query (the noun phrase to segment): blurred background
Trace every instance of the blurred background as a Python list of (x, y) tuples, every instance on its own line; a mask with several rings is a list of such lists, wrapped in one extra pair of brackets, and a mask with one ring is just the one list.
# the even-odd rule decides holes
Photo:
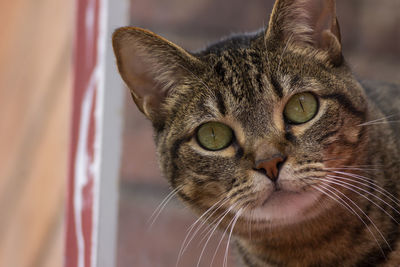
[[(32, 1), (24, 0), (0, 1), (0, 238), (0, 267), (62, 266), (64, 238), (64, 214), (72, 91), (72, 62), (75, 9), (74, 1), (48, 0)], [(171, 199), (150, 230), (148, 220), (155, 209), (169, 192), (168, 186), (158, 169), (150, 124), (137, 110), (126, 89), (125, 122), (120, 180), (120, 196), (117, 259), (117, 267), (141, 267), (174, 266), (188, 227), (195, 221), (195, 217), (175, 199)], [(132, 25), (149, 29), (191, 51), (196, 51), (224, 36), (237, 32), (252, 31), (266, 25), (274, 0), (254, 0), (250, 1), (232, 0), (131, 0), (130, 16)], [(359, 78), (382, 80), (400, 81), (400, 0), (337, 0), (337, 6), (345, 56)], [(193, 266), (197, 264), (202, 248), (201, 238), (194, 238), (181, 260), (180, 266)], [(217, 235), (210, 241), (200, 266), (209, 266), (217, 244), (221, 238)], [(221, 267), (224, 247), (224, 242), (213, 265)], [(231, 255), (229, 266), (235, 266)]]

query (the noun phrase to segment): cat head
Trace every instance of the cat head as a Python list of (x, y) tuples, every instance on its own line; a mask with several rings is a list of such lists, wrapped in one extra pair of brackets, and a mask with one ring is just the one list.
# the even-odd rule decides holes
[(329, 170), (355, 164), (362, 155), (368, 138), (363, 127), (356, 127), (365, 120), (367, 105), (362, 88), (353, 77), (342, 56), (340, 32), (333, 0), (278, 0), (275, 4), (267, 29), (256, 33), (234, 36), (217, 43), (198, 53), (190, 53), (159, 36), (146, 30), (130, 27), (118, 29), (113, 35), (113, 45), (120, 73), (129, 88), (136, 105), (153, 124), (156, 144), (162, 170), (169, 182), (187, 204), (200, 213), (209, 210), (210, 218), (221, 216), (221, 225), (225, 225), (238, 214), (244, 215), (236, 218), (240, 222), (243, 218), (254, 221), (261, 225), (265, 221), (269, 226), (298, 223), (329, 210), (329, 199), (320, 192), (330, 190), (324, 181)]

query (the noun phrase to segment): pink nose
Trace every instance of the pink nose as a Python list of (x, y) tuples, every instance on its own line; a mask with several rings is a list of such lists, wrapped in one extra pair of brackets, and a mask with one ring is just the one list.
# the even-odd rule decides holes
[(269, 179), (273, 180), (271, 181), (275, 181), (278, 179), (279, 173), (279, 168), (285, 160), (286, 159), (281, 156), (276, 156), (271, 159), (265, 160), (261, 160), (256, 162), (256, 169), (259, 170), (264, 170)]

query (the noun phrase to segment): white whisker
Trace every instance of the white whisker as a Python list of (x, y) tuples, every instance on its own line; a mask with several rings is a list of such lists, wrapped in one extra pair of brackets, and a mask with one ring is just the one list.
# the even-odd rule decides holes
[[(183, 249), (182, 253), (184, 253), (189, 245), (190, 243), (197, 234), (209, 219), (224, 205), (229, 201), (229, 199), (225, 199), (225, 201), (220, 204), (214, 211), (205, 218), (197, 228), (190, 239), (186, 245)], [(201, 234), (202, 235), (206, 232), (208, 228), (215, 224), (214, 223), (223, 215), (221, 215), (218, 217), (212, 222), (208, 225), (203, 230)], [(200, 242), (205, 238), (204, 235)]]
[(233, 224), (232, 224), (229, 235), (227, 243), (224, 257), (223, 266), (223, 267), (227, 267), (228, 256), (229, 250), (229, 246), (233, 230), (235, 226), (237, 221), (240, 216), (243, 209), (242, 207), (237, 213), (234, 218)]
[(205, 240), (208, 235), (212, 230), (216, 223), (223, 215), (226, 211), (223, 213), (213, 221), (206, 226), (200, 234), (202, 236), (203, 236), (199, 243), (199, 245)]
[[(210, 265), (211, 267), (214, 261), (219, 248), (227, 232), (227, 231), (232, 223), (235, 221), (235, 218), (237, 214), (231, 219), (231, 221), (230, 222), (225, 229), (221, 237), (219, 242), (218, 243), (214, 253), (211, 261)], [(228, 240), (227, 242), (229, 242)]]
[[(223, 213), (213, 221), (206, 226), (200, 234), (202, 236), (203, 236), (199, 243), (199, 245), (203, 242), (212, 230), (213, 228), (213, 226), (215, 226), (217, 221), (227, 212), (229, 212), (230, 211), (226, 211)], [(233, 206), (237, 206), (236, 204)]]
[[(192, 236), (186, 245), (186, 242), (193, 230), (197, 223), (201, 221), (208, 213), (214, 209), (214, 211), (209, 215), (211, 216), (223, 205), (229, 200), (227, 199), (221, 199), (214, 204), (201, 215), (188, 229), (187, 233), (181, 246), (176, 264), (177, 267), (178, 265), (181, 257), (192, 240), (196, 235), (199, 230), (201, 229), (204, 224), (201, 224), (192, 235)], [(221, 204), (219, 207), (215, 208), (220, 202)], [(207, 215), (207, 217), (204, 221), (204, 222), (209, 218)]]
[[(333, 171), (333, 173), (344, 175), (351, 177), (355, 179), (363, 181), (372, 185), (379, 189), (380, 190), (374, 189), (377, 191), (381, 193), (387, 197), (392, 201), (398, 206), (400, 207), (400, 200), (397, 198), (392, 194), (382, 187), (377, 184), (376, 181), (370, 178), (354, 174), (350, 173), (337, 171)], [(355, 182), (357, 181), (352, 180)]]
[(387, 116), (377, 119), (376, 119), (369, 121), (363, 123), (358, 125), (359, 126), (363, 126), (370, 125), (376, 123), (386, 123), (386, 120), (392, 118), (396, 116), (396, 114), (392, 114), (392, 115)]
[[(336, 188), (326, 183), (323, 183), (327, 186), (331, 188), (344, 197), (354, 205), (363, 215), (367, 218), (377, 231), (381, 237), (387, 245), (388, 246), (391, 251), (392, 249), (390, 245), (382, 233), (373, 221), (358, 205), (352, 200), (339, 190)], [(328, 183), (333, 183), (330, 181), (328, 181)], [(383, 250), (382, 251), (383, 253)]]
[(214, 233), (219, 225), (226, 216), (236, 205), (232, 205), (231, 207), (224, 212), (222, 216), (214, 227), (209, 235), (207, 240), (203, 247), (203, 248), (200, 254), (198, 262), (196, 266), (199, 267), (201, 260), (202, 257), (204, 253), (205, 249), (211, 238)]
[(365, 124), (361, 124), (357, 126), (365, 126), (376, 125), (381, 124), (396, 123), (400, 123), (400, 120), (396, 120), (394, 121), (387, 121), (377, 122)]
[[(320, 179), (340, 186), (341, 186), (351, 191), (356, 193), (370, 202), (376, 206), (392, 219), (394, 221), (398, 224), (400, 223), (390, 214), (374, 201), (363, 195), (359, 192), (349, 187), (352, 187), (362, 191), (376, 198), (391, 208), (398, 214), (400, 215), (400, 212), (395, 208), (389, 204), (384, 200), (378, 197), (366, 190), (357, 186), (341, 181), (330, 179)], [(329, 178), (340, 178), (342, 177), (333, 176), (329, 176)]]
[(150, 223), (148, 229), (151, 229), (153, 225), (162, 211), (170, 200), (184, 187), (182, 186), (178, 186), (178, 187), (171, 191), (163, 200), (157, 207), (149, 218), (147, 222), (148, 223)]
[[(378, 241), (375, 235), (372, 231), (368, 225), (362, 218), (350, 205), (350, 204), (345, 201), (339, 196), (336, 193), (329, 189), (330, 188), (336, 191), (336, 192), (341, 194), (342, 195), (347, 199), (357, 208), (362, 212), (367, 219), (371, 222), (374, 227), (386, 242), (387, 243), (386, 239), (382, 236), (382, 234), (371, 219), (365, 213), (362, 209), (344, 194), (338, 190), (334, 187), (329, 185), (329, 184), (322, 182), (323, 185), (319, 185), (319, 187), (321, 187), (328, 191), (332, 194), (338, 198), (336, 199), (334, 198), (325, 192), (325, 196), (326, 195), (337, 202), (340, 203), (346, 207), (351, 210), (350, 213), (357, 216), (359, 219), (366, 227), (375, 241), (379, 247), (385, 258), (386, 256), (382, 247)], [(326, 186), (329, 187), (329, 188), (324, 187)]]
[(216, 256), (219, 248), (226, 234), (227, 230), (228, 230), (230, 225), (233, 221), (233, 219), (228, 225), (224, 231), (218, 243), (212, 258), (210, 265), (210, 267), (212, 266)]

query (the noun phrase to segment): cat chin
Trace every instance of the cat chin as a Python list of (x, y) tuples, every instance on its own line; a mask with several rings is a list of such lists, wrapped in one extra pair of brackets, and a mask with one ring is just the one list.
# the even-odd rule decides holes
[(294, 224), (302, 222), (313, 218), (322, 212), (322, 208), (318, 205), (321, 194), (315, 191), (295, 192), (281, 190), (272, 192), (263, 202), (263, 204), (254, 208), (250, 211), (243, 214), (243, 217), (253, 221), (268, 223), (270, 227)]

